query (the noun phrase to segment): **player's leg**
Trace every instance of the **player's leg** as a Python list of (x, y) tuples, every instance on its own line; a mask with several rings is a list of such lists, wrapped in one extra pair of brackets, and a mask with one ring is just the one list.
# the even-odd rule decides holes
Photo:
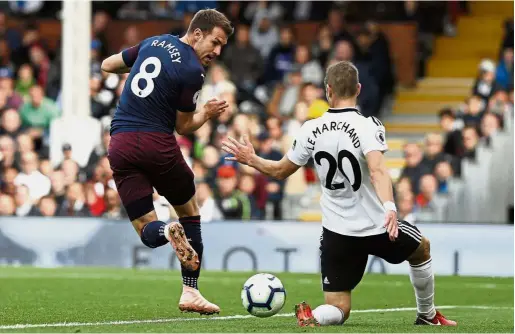
[(436, 310), (434, 303), (434, 276), (433, 274), (429, 240), (422, 235), (416, 226), (403, 221), (399, 221), (399, 236), (395, 242), (389, 241), (387, 233), (376, 236), (377, 240), (373, 244), (375, 249), (371, 253), (380, 257), (391, 263), (397, 264), (407, 260), (410, 265), (410, 279), (415, 290), (418, 317), (414, 324), (433, 325), (440, 325), (455, 326), (456, 322), (447, 319)]
[(140, 169), (135, 166), (137, 159), (137, 136), (130, 133), (120, 133), (111, 138), (108, 154), (108, 159), (112, 170), (118, 193), (125, 208), (130, 220), (141, 239), (143, 244), (151, 248), (155, 248), (164, 245), (168, 243), (163, 230), (165, 223), (158, 220), (154, 209), (152, 197), (153, 190), (150, 182)]
[(201, 219), (198, 206), (195, 197), (195, 186), (193, 173), (184, 160), (182, 153), (176, 143), (175, 138), (165, 138), (159, 141), (160, 145), (159, 150), (161, 156), (153, 158), (161, 163), (158, 168), (153, 165), (148, 168), (156, 169), (148, 175), (152, 175), (152, 182), (158, 193), (165, 197), (174, 208), (179, 218), (179, 222), (172, 222), (166, 234), (170, 239), (181, 262), (181, 267), (183, 283), (183, 292), (178, 307), (183, 311), (197, 312), (203, 314), (211, 314), (220, 312), (220, 308), (203, 297), (198, 290), (198, 281), (200, 274), (203, 251), (203, 244), (201, 230)]
[(368, 254), (363, 251), (363, 239), (354, 237), (343, 236), (328, 230), (324, 228), (321, 243), (321, 262), (322, 280), (325, 300), (325, 304), (319, 306), (312, 311), (308, 304), (304, 302), (297, 305), (295, 310), (299, 326), (334, 325), (341, 325), (349, 318), (351, 309), (351, 292), (358, 284), (362, 278), (366, 267)]

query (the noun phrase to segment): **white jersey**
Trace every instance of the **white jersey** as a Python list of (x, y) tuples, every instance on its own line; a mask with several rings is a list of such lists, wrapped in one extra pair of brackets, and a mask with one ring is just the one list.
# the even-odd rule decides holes
[(385, 135), (385, 129), (381, 122), (375, 117), (365, 117), (353, 108), (330, 109), (322, 116), (304, 123), (292, 146), (287, 155), (290, 161), (300, 166), (305, 165), (313, 157), (316, 170), (322, 189), (321, 205), (322, 215), (322, 224), (326, 229), (342, 235), (357, 236), (366, 236), (380, 234), (386, 231), (383, 226), (386, 212), (373, 187), (366, 159), (366, 154), (374, 150), (384, 152), (388, 150)]

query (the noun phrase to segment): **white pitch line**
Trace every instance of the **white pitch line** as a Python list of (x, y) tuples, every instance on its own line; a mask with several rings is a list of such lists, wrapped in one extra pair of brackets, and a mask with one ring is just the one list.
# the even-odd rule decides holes
[[(224, 320), (245, 319), (254, 318), (250, 315), (234, 315), (232, 316), (224, 316), (188, 318), (153, 319), (141, 320), (126, 320), (118, 321), (96, 322), (87, 322), (83, 323), (79, 322), (69, 322), (40, 324), (27, 324), (1, 325), (0, 329), (20, 329), (35, 328), (58, 327), (69, 327), (92, 326), (132, 325), (133, 324), (160, 323), (186, 322), (195, 321), (215, 321)], [(382, 313), (393, 312), (416, 311), (416, 308), (412, 307), (407, 307), (403, 308), (373, 309), (357, 310), (353, 310), (352, 313)], [(480, 306), (459, 306), (446, 305), (442, 306), (438, 306), (437, 309), (495, 309), (499, 310), (504, 309), (513, 309), (513, 307)], [(276, 317), (293, 317), (295, 313), (284, 313), (273, 316)]]
[[(172, 276), (162, 275), (124, 275), (105, 273), (106, 274), (90, 273), (57, 273), (56, 272), (43, 274), (37, 273), (36, 274), (26, 273), (0, 273), (0, 279), (67, 279), (90, 280), (129, 280), (152, 281), (169, 281), (176, 278)], [(513, 289), (513, 285), (509, 284), (499, 283), (475, 282), (477, 283), (467, 283), (463, 284), (451, 283), (452, 287), (465, 288), (490, 289)], [(364, 280), (360, 285), (371, 286), (393, 286), (398, 287), (411, 286), (409, 280), (400, 281), (378, 282)], [(237, 282), (243, 283), (245, 279), (236, 277), (226, 276), (221, 276), (217, 277), (203, 277), (200, 279), (204, 282), (232, 283)], [(308, 278), (300, 278), (295, 282), (306, 285), (315, 284), (320, 285), (319, 280)]]

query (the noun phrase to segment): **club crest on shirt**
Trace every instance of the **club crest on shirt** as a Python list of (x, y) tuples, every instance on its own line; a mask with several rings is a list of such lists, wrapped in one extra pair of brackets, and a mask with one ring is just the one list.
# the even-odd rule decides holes
[(384, 131), (380, 130), (377, 131), (375, 136), (377, 140), (379, 143), (384, 145), (385, 143), (385, 135)]
[(201, 91), (202, 90), (200, 90), (196, 92), (193, 97), (193, 103), (196, 104)]
[(296, 146), (296, 140), (294, 140), (292, 147), (293, 150), (295, 150)]

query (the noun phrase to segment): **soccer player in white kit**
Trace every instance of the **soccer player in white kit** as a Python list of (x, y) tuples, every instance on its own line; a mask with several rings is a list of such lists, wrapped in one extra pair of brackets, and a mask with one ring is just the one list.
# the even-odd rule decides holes
[(351, 292), (359, 283), (364, 273), (369, 255), (375, 255), (394, 265), (408, 260), (410, 267), (410, 278), (415, 291), (417, 306), (416, 325), (434, 325), (457, 326), (456, 322), (445, 318), (434, 306), (434, 278), (432, 269), (429, 240), (421, 235), (417, 227), (398, 219), (393, 197), (392, 185), (383, 154), (387, 149), (384, 126), (376, 117), (364, 117), (356, 108), (357, 98), (361, 89), (357, 68), (350, 62), (343, 61), (330, 66), (327, 70), (325, 81), (326, 97), (331, 108), (319, 118), (305, 122), (287, 154), (279, 161), (266, 160), (257, 156), (252, 145), (245, 135), (240, 142), (233, 138), (223, 142), (223, 149), (234, 156), (227, 158), (248, 165), (273, 178), (286, 179), (313, 158), (322, 189), (321, 205), (323, 229), (321, 243), (321, 271), (325, 303), (312, 310), (306, 302), (296, 305), (296, 315), (299, 326), (337, 325), (342, 324), (349, 318), (351, 307)]

